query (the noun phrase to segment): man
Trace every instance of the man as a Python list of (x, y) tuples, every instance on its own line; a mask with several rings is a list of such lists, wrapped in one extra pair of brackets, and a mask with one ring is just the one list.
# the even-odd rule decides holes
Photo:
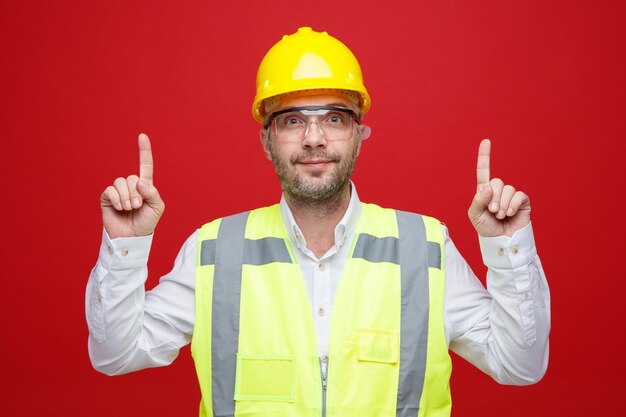
[(95, 368), (111, 375), (172, 363), (182, 346), (190, 342), (202, 393), (200, 415), (231, 416), (444, 416), (450, 413), (449, 379), (451, 367), (448, 347), (502, 383), (523, 385), (539, 381), (547, 366), (549, 322), (549, 293), (532, 238), (529, 197), (498, 179), (489, 178), (490, 141), (480, 143), (477, 168), (477, 190), (468, 214), (480, 238), (484, 261), (488, 266), (489, 292), (482, 287), (452, 243), (444, 226), (432, 218), (361, 203), (350, 177), (363, 141), (371, 132), (361, 121), (371, 104), (357, 60), (344, 44), (326, 34), (302, 27), (295, 34), (283, 37), (266, 55), (259, 68), (253, 115), (263, 126), (259, 134), (265, 155), (272, 161), (283, 188), (281, 203), (207, 223), (186, 241), (171, 272), (144, 297), (143, 285), (151, 236), (165, 207), (152, 181), (153, 165), (149, 138), (139, 135), (140, 174), (118, 179), (101, 194), (104, 234), (99, 260), (90, 278), (86, 294), (90, 357)]

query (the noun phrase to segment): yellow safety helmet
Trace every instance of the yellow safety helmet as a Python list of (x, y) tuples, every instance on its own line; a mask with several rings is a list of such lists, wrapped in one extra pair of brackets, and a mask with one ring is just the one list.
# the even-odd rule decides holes
[(301, 27), (293, 35), (286, 35), (269, 50), (263, 59), (258, 69), (256, 81), (256, 95), (252, 108), (253, 117), (262, 124), (265, 116), (264, 100), (285, 93), (307, 90), (322, 89), (336, 89), (354, 91), (359, 95), (358, 105), (363, 116), (371, 106), (370, 97), (363, 83), (363, 78), (360, 66), (354, 54), (340, 41), (324, 32), (317, 32), (308, 27)]

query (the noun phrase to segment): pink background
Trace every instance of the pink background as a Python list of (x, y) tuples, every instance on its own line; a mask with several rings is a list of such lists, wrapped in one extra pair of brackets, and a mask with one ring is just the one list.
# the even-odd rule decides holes
[(151, 253), (149, 288), (169, 269), (182, 242), (200, 225), (214, 218), (279, 201), (280, 189), (271, 165), (263, 156), (251, 110), (257, 65), (269, 46), (304, 25), (328, 32), (346, 43), (360, 59), (373, 105), (366, 119), (374, 134), (364, 145), (354, 178), (363, 201), (434, 215), (449, 225), (452, 238), (480, 277), (484, 274), (476, 236), (465, 214), (475, 190), (475, 156), (480, 138), (493, 139), (492, 173), (531, 195), (536, 239), (553, 295), (553, 325), (550, 366), (543, 382), (531, 387), (502, 387), (455, 356), (453, 379), (453, 416), (623, 416), (625, 317), (623, 256), (625, 121), (626, 3), (619, 1), (318, 1), (302, 4), (280, 0), (261, 2), (162, 1), (74, 2), (3, 2), (0, 6), (0, 92), (2, 277), (0, 358), (2, 365), (1, 414), (8, 416), (197, 416), (199, 393), (188, 347), (173, 365), (111, 379), (92, 370), (87, 354), (83, 296), (88, 274), (96, 260), (101, 234), (99, 194), (114, 178), (138, 172), (137, 134), (145, 130), (152, 138), (155, 161), (155, 182), (167, 204)]

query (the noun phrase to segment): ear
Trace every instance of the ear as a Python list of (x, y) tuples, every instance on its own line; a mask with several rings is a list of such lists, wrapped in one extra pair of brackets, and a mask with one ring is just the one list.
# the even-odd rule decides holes
[(360, 125), (359, 127), (361, 130), (361, 141), (363, 141), (367, 139), (371, 136), (372, 131), (370, 127), (366, 125)]
[(265, 155), (267, 159), (271, 161), (272, 160), (271, 155), (271, 153), (269, 147), (269, 129), (261, 128), (259, 132), (259, 135), (260, 139), (263, 149)]

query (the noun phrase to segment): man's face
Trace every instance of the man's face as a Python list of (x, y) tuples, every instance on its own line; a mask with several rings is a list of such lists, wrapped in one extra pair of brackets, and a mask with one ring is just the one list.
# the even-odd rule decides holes
[[(311, 123), (306, 135), (300, 140), (281, 140), (273, 123), (267, 130), (261, 129), (261, 139), (266, 155), (273, 163), (282, 185), (283, 190), (290, 198), (302, 201), (319, 202), (336, 198), (348, 187), (349, 182), (360, 147), (360, 140), (358, 140), (358, 125), (354, 124), (350, 136), (344, 140), (329, 140), (323, 136), (316, 124)], [(291, 96), (281, 100), (273, 112), (295, 107), (308, 106), (329, 106), (353, 109), (354, 107), (351, 101), (343, 96), (325, 94), (321, 95)]]

